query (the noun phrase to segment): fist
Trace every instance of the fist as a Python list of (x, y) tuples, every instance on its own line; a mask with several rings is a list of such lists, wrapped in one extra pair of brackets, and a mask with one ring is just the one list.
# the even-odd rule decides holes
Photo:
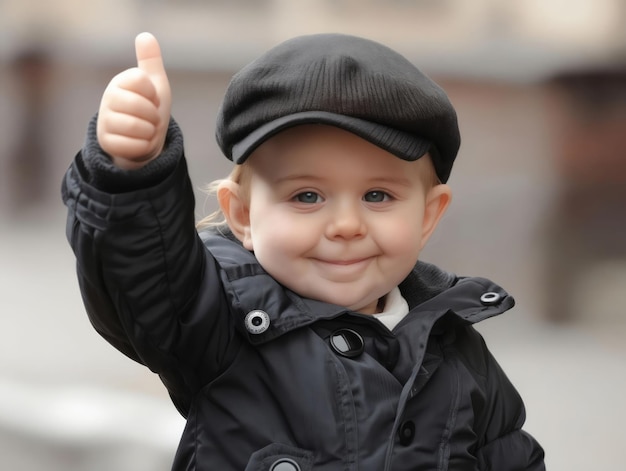
[(159, 45), (155, 37), (148, 33), (141, 33), (136, 38), (135, 43), (137, 66), (126, 70), (114, 77), (105, 89), (100, 105), (97, 126), (97, 138), (102, 149), (111, 156), (115, 165), (127, 169), (138, 169), (162, 153), (170, 118), (171, 106), (171, 90), (162, 59)]

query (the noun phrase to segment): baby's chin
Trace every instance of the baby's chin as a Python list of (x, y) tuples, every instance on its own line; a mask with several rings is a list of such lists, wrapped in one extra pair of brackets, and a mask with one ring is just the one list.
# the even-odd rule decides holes
[(347, 307), (352, 311), (363, 314), (369, 315), (376, 314), (380, 312), (379, 308), (380, 300), (378, 297), (373, 300), (366, 303), (361, 303), (353, 306)]
[(275, 279), (284, 286), (300, 296), (306, 298), (343, 307), (351, 311), (366, 314), (374, 314), (378, 312), (379, 299), (384, 298), (391, 289), (385, 284), (380, 283), (376, 286), (372, 287), (372, 282), (365, 285), (358, 283), (352, 284), (330, 283), (326, 280), (320, 281), (309, 276), (295, 277), (297, 276), (287, 277), (280, 273), (273, 274), (268, 272)]
[(318, 293), (311, 293), (304, 296), (315, 300), (344, 307), (345, 308), (351, 311), (363, 314), (376, 314), (378, 312), (379, 299), (386, 295), (365, 298), (357, 300), (348, 298), (349, 297), (338, 295), (335, 296), (331, 295), (326, 295)]

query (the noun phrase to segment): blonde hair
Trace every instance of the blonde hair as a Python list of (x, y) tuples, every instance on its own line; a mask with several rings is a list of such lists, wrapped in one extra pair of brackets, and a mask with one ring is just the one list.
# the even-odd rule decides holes
[(440, 179), (437, 174), (432, 157), (431, 151), (436, 151), (437, 150), (433, 149), (418, 159), (416, 162), (423, 162), (422, 169), (422, 180), (427, 191), (438, 185), (442, 183)]
[[(235, 166), (231, 172), (226, 178), (215, 180), (206, 185), (202, 191), (209, 197), (216, 197), (220, 186), (225, 181), (231, 181), (241, 185), (240, 188), (242, 193), (241, 196), (244, 201), (248, 201), (250, 196), (249, 193), (249, 181), (251, 172), (249, 166), (245, 163)], [(226, 225), (226, 220), (221, 209), (217, 209), (200, 220), (195, 224), (198, 230), (209, 228), (220, 227)]]

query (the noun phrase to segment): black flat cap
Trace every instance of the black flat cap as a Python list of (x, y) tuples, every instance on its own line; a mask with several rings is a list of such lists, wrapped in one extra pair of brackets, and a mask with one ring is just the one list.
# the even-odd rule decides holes
[(386, 46), (367, 39), (341, 34), (321, 34), (297, 37), (284, 42), (273, 48), (235, 74), (228, 87), (217, 118), (216, 139), (226, 157), (239, 164), (243, 163), (253, 150), (272, 135), (295, 125), (311, 123), (328, 124), (347, 130), (405, 160), (414, 161), (430, 151), (439, 179), (444, 183), (448, 179), (460, 145), (460, 138), (456, 113), (445, 92), (404, 57)]

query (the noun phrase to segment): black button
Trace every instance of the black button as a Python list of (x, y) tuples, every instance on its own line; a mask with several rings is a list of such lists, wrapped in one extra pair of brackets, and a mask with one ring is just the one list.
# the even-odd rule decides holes
[(335, 352), (343, 356), (350, 358), (356, 357), (362, 353), (364, 349), (364, 341), (360, 334), (351, 329), (338, 329), (330, 335), (330, 344)]
[(269, 471), (300, 471), (301, 469), (299, 465), (294, 461), (290, 459), (286, 458), (281, 458), (272, 464)]
[(400, 444), (404, 446), (409, 445), (412, 441), (415, 435), (415, 425), (413, 421), (409, 420), (403, 422), (400, 427), (398, 432)]

